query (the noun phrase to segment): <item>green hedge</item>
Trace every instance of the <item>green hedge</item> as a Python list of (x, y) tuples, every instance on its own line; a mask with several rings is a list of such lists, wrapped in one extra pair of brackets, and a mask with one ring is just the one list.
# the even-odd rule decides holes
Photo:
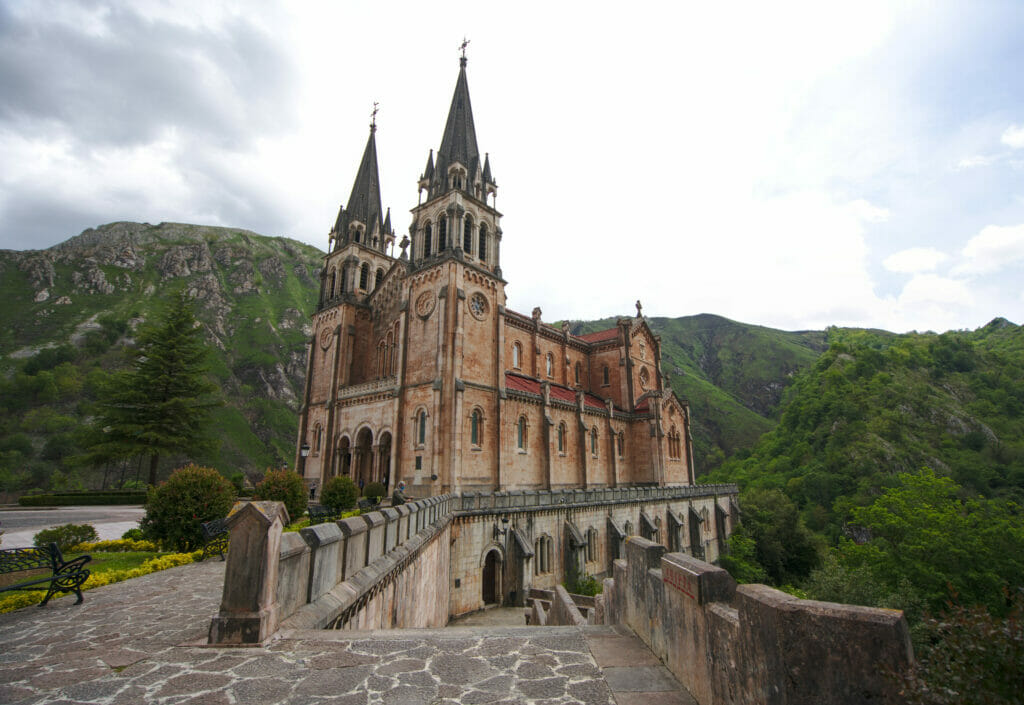
[(116, 490), (114, 491), (70, 492), (24, 495), (18, 499), (19, 505), (31, 507), (42, 506), (100, 505), (119, 505), (144, 504), (146, 500), (146, 491), (126, 491)]

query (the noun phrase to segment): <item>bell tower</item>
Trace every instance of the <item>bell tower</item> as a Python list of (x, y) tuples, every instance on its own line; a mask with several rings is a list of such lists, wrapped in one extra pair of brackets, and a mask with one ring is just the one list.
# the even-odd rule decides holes
[(419, 203), (412, 211), (413, 219), (410, 229), (412, 264), (422, 266), (439, 257), (453, 256), (500, 278), (501, 215), (495, 208), (497, 185), (492, 175), (488, 154), (480, 160), (466, 74), (467, 61), (463, 47), (458, 77), (440, 147), (435, 155), (431, 149), (424, 171), (419, 180)]

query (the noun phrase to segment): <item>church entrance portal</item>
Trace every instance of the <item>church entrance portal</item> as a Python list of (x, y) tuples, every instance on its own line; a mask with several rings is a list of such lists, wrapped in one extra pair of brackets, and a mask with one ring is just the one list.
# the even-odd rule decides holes
[(501, 592), (500, 586), (501, 574), (501, 558), (499, 553), (496, 549), (492, 549), (486, 556), (484, 564), (482, 580), (482, 597), (485, 605), (494, 604), (499, 604)]

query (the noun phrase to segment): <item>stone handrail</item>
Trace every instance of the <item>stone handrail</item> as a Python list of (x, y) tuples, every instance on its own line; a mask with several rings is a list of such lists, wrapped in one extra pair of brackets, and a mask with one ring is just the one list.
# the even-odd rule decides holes
[[(342, 520), (310, 526), (298, 532), (282, 532), (289, 518), (282, 502), (238, 502), (226, 520), (231, 532), (221, 607), (210, 626), (209, 644), (264, 644), (282, 625), (298, 628), (324, 628), (340, 618), (350, 618), (385, 587), (400, 579), (406, 567), (437, 543), (436, 539), (450, 526), (454, 501), (446, 494)], [(388, 625), (393, 626), (443, 626), (448, 617), (446, 600), (437, 624)], [(421, 609), (417, 618), (434, 619), (428, 610)], [(447, 568), (442, 583), (447, 586)]]
[(632, 487), (552, 490), (532, 490), (480, 493), (465, 493), (455, 499), (454, 505), (457, 512), (491, 512), (502, 510), (545, 507), (580, 506), (663, 499), (667, 500), (738, 494), (738, 486), (734, 484), (708, 484), (676, 487)]

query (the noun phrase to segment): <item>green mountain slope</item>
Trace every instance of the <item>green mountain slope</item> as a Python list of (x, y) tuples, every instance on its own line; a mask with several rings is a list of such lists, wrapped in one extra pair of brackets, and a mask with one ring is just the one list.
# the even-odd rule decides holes
[(976, 331), (897, 335), (872, 331), (831, 329), (829, 350), (787, 390), (779, 426), (760, 440), (748, 457), (731, 459), (711, 475), (711, 480), (740, 482), (742, 488), (774, 488), (782, 490), (797, 504), (810, 527), (837, 537), (852, 508), (869, 504), (885, 488), (892, 486), (895, 473), (916, 471), (925, 466), (955, 481), (968, 494), (1024, 501), (1024, 329), (1001, 318)]
[(305, 371), (305, 345), (309, 334), (308, 319), (318, 291), (322, 252), (287, 238), (269, 238), (243, 230), (168, 223), (159, 224), (115, 223), (89, 230), (46, 251), (0, 251), (0, 387), (0, 468), (7, 488), (44, 485), (54, 470), (73, 476), (65, 460), (77, 450), (74, 434), (86, 412), (97, 374), (123, 365), (122, 349), (140, 320), (146, 319), (172, 288), (182, 286), (196, 298), (196, 313), (212, 350), (211, 373), (228, 403), (215, 414), (216, 433), (222, 440), (220, 451), (204, 460), (226, 471), (241, 470), (255, 472), (292, 459), (295, 422)]
[[(703, 314), (677, 318), (651, 317), (648, 322), (654, 332), (661, 337), (663, 361), (662, 368), (675, 392), (691, 404), (695, 460), (698, 473), (704, 473), (718, 466), (728, 456), (753, 446), (761, 435), (775, 427), (783, 391), (797, 373), (810, 367), (827, 346), (825, 333), (820, 331), (788, 332), (737, 322), (716, 315)], [(616, 318), (588, 322), (573, 322), (572, 329), (577, 335), (613, 326)]]

